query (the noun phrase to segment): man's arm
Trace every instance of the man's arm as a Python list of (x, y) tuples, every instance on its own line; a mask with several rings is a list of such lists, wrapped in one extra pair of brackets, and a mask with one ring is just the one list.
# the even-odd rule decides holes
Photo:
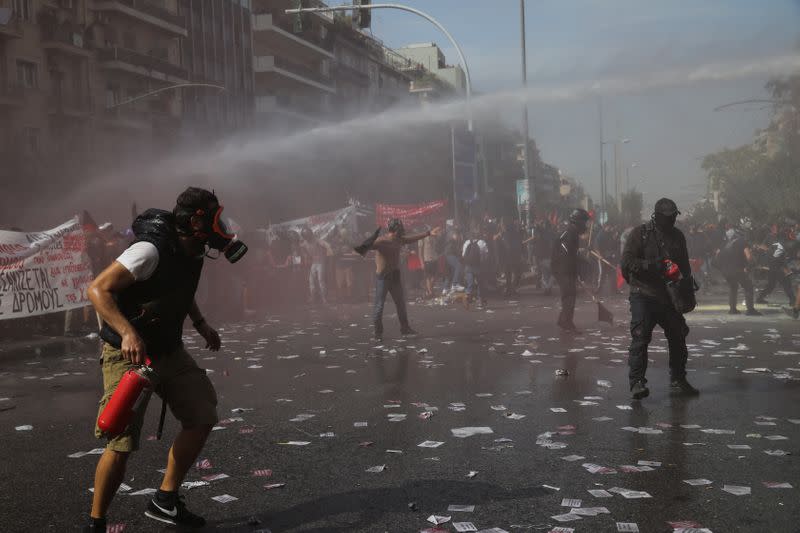
[(114, 299), (114, 294), (132, 285), (135, 281), (133, 274), (119, 262), (114, 261), (111, 265), (100, 273), (89, 286), (88, 293), (89, 298), (102, 320), (118, 333), (122, 339), (121, 350), (124, 357), (134, 363), (139, 364), (143, 363), (146, 356), (146, 348), (143, 341), (133, 326), (121, 312)]
[(426, 232), (426, 233), (402, 237), (401, 242), (405, 245), (416, 243), (416, 242), (426, 238), (432, 234), (430, 231)]
[(221, 346), (221, 340), (218, 333), (207, 323), (198, 306), (194, 299), (188, 313), (197, 332), (205, 339), (207, 343), (206, 347), (214, 351), (218, 351)]
[(643, 254), (641, 228), (635, 228), (628, 236), (622, 253), (621, 266), (623, 276), (627, 282), (631, 275), (647, 270), (646, 262), (643, 258)]

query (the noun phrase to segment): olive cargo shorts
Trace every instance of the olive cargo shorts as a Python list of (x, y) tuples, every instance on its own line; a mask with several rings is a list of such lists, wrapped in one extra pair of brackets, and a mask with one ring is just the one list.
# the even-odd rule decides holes
[[(216, 410), (217, 398), (215, 390), (204, 369), (199, 368), (194, 360), (182, 346), (151, 363), (158, 380), (156, 393), (166, 402), (175, 418), (185, 427), (192, 427), (217, 424), (218, 418)], [(137, 366), (124, 358), (120, 350), (104, 343), (101, 361), (104, 387), (104, 394), (99, 404), (98, 417), (116, 389), (125, 372)], [(107, 449), (120, 452), (130, 452), (138, 450), (146, 406), (145, 404), (138, 412), (124, 432), (108, 441)], [(96, 424), (95, 433), (96, 438), (105, 438)]]

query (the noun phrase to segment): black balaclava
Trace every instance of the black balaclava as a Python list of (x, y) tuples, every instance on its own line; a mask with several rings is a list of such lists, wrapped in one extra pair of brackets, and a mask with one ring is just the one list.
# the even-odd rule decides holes
[(662, 198), (656, 202), (653, 217), (654, 222), (657, 228), (662, 231), (667, 231), (672, 229), (675, 225), (677, 217), (680, 213), (675, 202), (667, 198)]

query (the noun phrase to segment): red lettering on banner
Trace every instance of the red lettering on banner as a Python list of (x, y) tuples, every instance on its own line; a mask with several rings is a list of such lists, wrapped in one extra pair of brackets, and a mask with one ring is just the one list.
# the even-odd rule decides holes
[(437, 201), (421, 204), (394, 205), (384, 204), (376, 204), (375, 209), (377, 225), (385, 226), (391, 218), (398, 218), (402, 220), (407, 230), (411, 230), (416, 227), (425, 226), (429, 226), (433, 227), (443, 225), (446, 218), (447, 201)]

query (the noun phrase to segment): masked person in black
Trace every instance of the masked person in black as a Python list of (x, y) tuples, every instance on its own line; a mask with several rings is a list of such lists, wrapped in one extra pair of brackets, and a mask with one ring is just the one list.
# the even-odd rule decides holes
[[(204, 445), (207, 437), (217, 420), (217, 395), (204, 369), (199, 368), (183, 346), (182, 333), (185, 317), (190, 316), (194, 327), (212, 351), (220, 350), (221, 340), (216, 331), (206, 323), (194, 299), (207, 248), (215, 249), (232, 263), (237, 261), (247, 252), (247, 247), (233, 235), (220, 216), (223, 208), (213, 192), (193, 187), (180, 194), (173, 212), (150, 209), (137, 217), (132, 226), (136, 239), (111, 265), (98, 275), (89, 288), (89, 297), (103, 321), (101, 336), (104, 341), (102, 357), (104, 392), (100, 405), (100, 413), (112, 396), (124, 374), (149, 360), (157, 379), (156, 391), (182, 425), (169, 452), (166, 470), (160, 488), (149, 503), (145, 515), (163, 523), (187, 527), (201, 527), (206, 523), (203, 518), (188, 511), (177, 490)], [(146, 405), (145, 401), (125, 431), (113, 437), (104, 435), (98, 426), (95, 430), (97, 438), (108, 438), (107, 446), (97, 465), (90, 524), (83, 531), (106, 532), (106, 512), (124, 476), (129, 455), (138, 448)]]
[(630, 286), (631, 333), (632, 339), (629, 351), (629, 379), (633, 399), (640, 399), (649, 395), (645, 376), (648, 360), (648, 348), (655, 325), (661, 326), (668, 341), (671, 389), (673, 393), (698, 394), (697, 390), (686, 381), (686, 366), (688, 352), (685, 340), (689, 329), (683, 316), (675, 309), (667, 292), (666, 259), (676, 264), (685, 279), (692, 275), (685, 237), (681, 231), (674, 227), (679, 210), (671, 199), (663, 198), (656, 203), (652, 220), (632, 230), (626, 242), (622, 257), (622, 274)]
[(574, 323), (574, 312), (577, 290), (576, 286), (579, 272), (578, 263), (578, 253), (580, 236), (587, 231), (587, 225), (590, 217), (587, 211), (583, 209), (576, 209), (570, 214), (568, 227), (554, 243), (551, 258), (551, 264), (552, 272), (559, 286), (561, 298), (561, 310), (557, 324), (562, 330), (576, 332), (577, 328)]

